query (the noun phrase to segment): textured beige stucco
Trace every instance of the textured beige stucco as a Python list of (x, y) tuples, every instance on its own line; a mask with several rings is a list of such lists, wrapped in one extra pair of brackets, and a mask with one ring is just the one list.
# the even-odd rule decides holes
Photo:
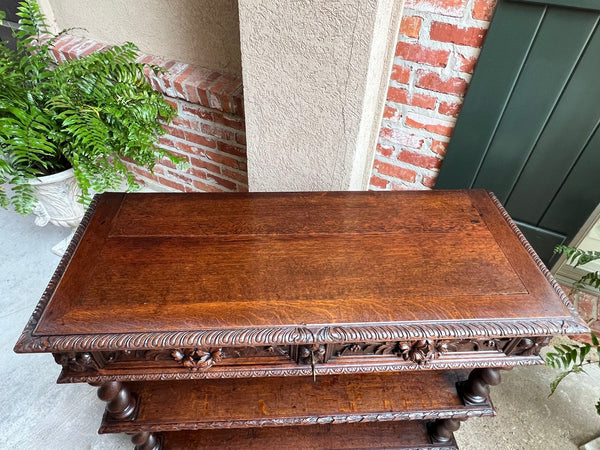
[(137, 44), (144, 53), (163, 57), (202, 67), (235, 74), (241, 74), (241, 65), (237, 0), (104, 0), (100, 1), (88, 0), (39, 0), (43, 10), (51, 20), (53, 15), (57, 29), (80, 27), (87, 29), (87, 33), (80, 30), (73, 30), (73, 34), (82, 35), (111, 44), (118, 44), (131, 41)]
[(382, 99), (387, 84), (392, 53), (386, 48), (394, 45), (401, 10), (400, 1), (392, 0), (239, 0), (241, 41), (248, 148), (249, 187), (251, 191), (352, 190), (366, 189), (365, 171), (370, 172), (376, 133), (381, 119)]

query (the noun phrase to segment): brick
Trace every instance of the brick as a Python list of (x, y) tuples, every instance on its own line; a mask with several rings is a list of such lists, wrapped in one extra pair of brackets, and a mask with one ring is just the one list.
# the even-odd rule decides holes
[(203, 192), (223, 192), (224, 190), (223, 188), (208, 184), (204, 182), (198, 180), (194, 180), (193, 185), (195, 188)]
[(396, 49), (396, 56), (406, 60), (437, 67), (446, 67), (450, 55), (450, 51), (432, 49), (418, 44), (414, 44), (403, 42), (398, 42)]
[(385, 127), (380, 128), (380, 137), (392, 143), (398, 144), (412, 148), (416, 149), (420, 149), (423, 145), (424, 139), (412, 134), (407, 133), (404, 131), (397, 129)]
[(496, 1), (490, 0), (475, 0), (473, 8), (471, 14), (473, 19), (488, 21), (491, 21), (496, 5)]
[(424, 129), (429, 132), (446, 136), (451, 136), (454, 129), (454, 124), (449, 122), (438, 119), (420, 115), (416, 114), (409, 114), (406, 119), (406, 125), (410, 127), (420, 129)]
[(217, 144), (217, 148), (222, 152), (241, 157), (246, 157), (246, 149), (247, 148), (243, 147), (236, 146), (222, 142), (219, 141)]
[(416, 93), (412, 97), (410, 101), (411, 105), (431, 110), (435, 109), (437, 98), (423, 94)]
[(202, 123), (200, 128), (203, 133), (207, 135), (216, 137), (220, 138), (224, 140), (231, 141), (234, 139), (235, 135), (233, 131), (211, 125)]
[(386, 189), (388, 185), (388, 181), (386, 180), (373, 175), (370, 179), (370, 186), (376, 187), (382, 189)]
[(167, 103), (173, 107), (173, 109), (178, 111), (179, 105), (179, 103), (175, 100), (171, 98), (167, 97), (164, 98), (164, 99), (166, 103)]
[(245, 133), (236, 133), (236, 142), (241, 145), (247, 145)]
[(192, 124), (189, 120), (181, 118), (180, 116), (173, 117), (172, 124), (178, 126), (182, 126), (190, 129), (194, 128)]
[(168, 170), (167, 173), (169, 177), (175, 178), (187, 185), (192, 185), (193, 181), (193, 178), (187, 174), (174, 169), (172, 170)]
[(441, 114), (450, 116), (454, 117), (458, 117), (459, 114), (462, 107), (462, 103), (448, 102), (443, 102), (439, 104), (438, 110)]
[(376, 159), (374, 163), (374, 168), (381, 174), (396, 178), (407, 181), (412, 182), (416, 181), (416, 172), (410, 169), (384, 162)]
[(196, 68), (187, 64), (183, 71), (182, 71), (173, 79), (172, 84), (177, 93), (186, 99), (185, 81), (195, 72)]
[(241, 131), (245, 131), (245, 121), (243, 117), (226, 115), (219, 113), (215, 112), (213, 115), (213, 121), (216, 123), (221, 124), (227, 127), (235, 129)]
[(185, 140), (208, 148), (216, 148), (217, 144), (215, 140), (213, 139), (191, 131), (185, 131)]
[(174, 189), (183, 192), (187, 191), (185, 187), (182, 183), (162, 177), (158, 177), (158, 182), (162, 185), (173, 188)]
[(387, 100), (392, 102), (404, 104), (408, 104), (408, 100), (409, 94), (407, 90), (402, 88), (398, 88), (390, 86), (387, 93)]
[(215, 175), (211, 173), (207, 173), (207, 179), (212, 181), (217, 184), (229, 191), (237, 191), (237, 184), (231, 181), (221, 177)]
[(411, 70), (408, 68), (398, 65), (394, 65), (392, 69), (391, 80), (395, 81), (402, 84), (407, 84), (409, 81)]
[(447, 150), (448, 143), (440, 141), (434, 140), (432, 140), (431, 146), (431, 150), (435, 153), (443, 157), (446, 153), (446, 148)]
[(166, 134), (180, 139), (187, 140), (186, 137), (186, 133), (184, 130), (170, 126), (166, 125), (161, 126), (163, 127), (163, 128), (166, 132)]
[(248, 177), (246, 173), (239, 172), (228, 168), (222, 168), (221, 172), (223, 176), (224, 176), (230, 179), (235, 180), (239, 182), (247, 185), (248, 181)]
[(400, 26), (400, 33), (413, 38), (417, 38), (419, 35), (423, 20), (421, 17), (413, 16), (406, 16), (402, 18)]
[(158, 144), (159, 144), (162, 146), (173, 148), (176, 148), (175, 143), (173, 140), (169, 139), (169, 137), (167, 136), (160, 136), (158, 140)]
[(204, 159), (195, 157), (190, 157), (190, 165), (191, 173), (197, 176), (200, 172), (202, 178), (206, 178), (206, 170), (217, 174), (221, 173), (221, 167), (215, 164)]
[(415, 184), (399, 181), (397, 182), (392, 182), (391, 190), (393, 191), (414, 190), (418, 190), (420, 186)]
[(437, 157), (425, 155), (418, 153), (406, 150), (402, 150), (398, 156), (398, 160), (415, 166), (427, 169), (438, 169), (441, 164), (441, 159), (437, 158)]
[(443, 93), (459, 95), (464, 95), (468, 87), (468, 82), (462, 78), (454, 77), (443, 79), (437, 74), (432, 72), (418, 71), (417, 76), (418, 78), (415, 86), (430, 90)]
[(466, 73), (473, 73), (476, 64), (479, 56), (466, 57), (458, 53), (457, 57), (456, 68), (459, 72)]
[(379, 154), (389, 158), (390, 157), (392, 156), (394, 149), (394, 147), (389, 145), (385, 145), (380, 143), (378, 143), (376, 148), (376, 152)]
[(434, 188), (436, 180), (437, 180), (437, 176), (435, 177), (431, 176), (423, 175), (421, 179), (421, 184), (429, 188)]
[(223, 155), (207, 150), (203, 152), (204, 156), (213, 162), (244, 171), (246, 170), (246, 163), (238, 160), (234, 158)]
[(209, 121), (213, 122), (213, 116), (212, 112), (202, 108), (194, 106), (184, 105), (182, 107), (182, 112), (193, 115), (203, 120)]
[(433, 22), (431, 25), (430, 34), (430, 38), (437, 41), (453, 43), (478, 48), (482, 46), (486, 34), (486, 30), (482, 28), (472, 27), (463, 28), (456, 25), (440, 22)]
[(399, 110), (391, 106), (385, 104), (383, 118), (390, 121), (397, 122), (401, 119), (402, 116)]
[(463, 17), (466, 9), (467, 0), (406, 0), (404, 6), (407, 9), (413, 9), (422, 12), (428, 12), (436, 14), (454, 17)]
[(248, 185), (244, 185), (240, 184), (237, 187), (237, 192), (249, 192), (249, 188)]

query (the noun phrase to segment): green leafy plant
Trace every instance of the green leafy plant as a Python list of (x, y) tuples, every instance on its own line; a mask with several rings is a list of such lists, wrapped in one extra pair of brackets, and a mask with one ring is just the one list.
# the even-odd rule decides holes
[[(561, 344), (554, 347), (553, 351), (547, 353), (546, 358), (546, 364), (551, 367), (562, 371), (554, 381), (550, 384), (550, 396), (554, 393), (561, 381), (567, 376), (573, 373), (580, 373), (585, 372), (585, 366), (592, 364), (600, 366), (600, 362), (592, 360), (591, 355), (595, 354), (600, 358), (600, 344), (596, 335), (592, 332), (591, 337), (592, 343), (574, 344)], [(560, 245), (555, 248), (554, 252), (564, 254), (568, 263), (576, 267), (583, 265), (596, 260), (600, 259), (600, 252), (596, 251), (586, 251), (573, 247)], [(584, 285), (589, 285), (599, 289), (600, 285), (600, 275), (597, 270), (596, 272), (590, 272), (581, 277), (573, 286), (574, 293)], [(600, 399), (596, 404), (596, 411), (600, 416)]]
[[(600, 260), (600, 252), (589, 250), (587, 251), (579, 249), (575, 247), (571, 247), (560, 245), (555, 248), (554, 253), (563, 253), (566, 257), (566, 262), (570, 264), (575, 268), (596, 260)], [(589, 272), (580, 278), (573, 286), (575, 291), (579, 289), (584, 285), (588, 285), (600, 290), (600, 274), (599, 270), (594, 272)]]
[[(157, 159), (166, 157), (175, 163), (181, 162), (174, 155), (153, 146), (159, 134), (165, 134), (160, 122), (169, 123), (176, 111), (149, 84), (144, 74), (145, 69), (159, 73), (161, 68), (135, 62), (139, 48), (129, 43), (58, 64), (52, 58), (52, 46), (66, 30), (56, 35), (50, 35), (36, 0), (28, 0), (20, 3), (18, 9), (20, 28), (14, 32), (17, 43), (16, 51), (9, 49), (5, 42), (0, 42), (0, 185), (11, 185), (13, 193), (11, 197), (0, 187), (0, 205), (6, 208), (12, 204), (16, 211), (25, 214), (33, 211), (36, 201), (33, 196), (34, 188), (30, 183), (32, 178), (56, 173), (71, 167), (82, 191), (82, 201), (89, 202), (91, 190), (98, 192), (118, 187), (124, 179), (131, 190), (137, 186), (133, 175), (123, 162), (122, 158), (152, 169)], [(0, 20), (6, 16), (0, 11)]]

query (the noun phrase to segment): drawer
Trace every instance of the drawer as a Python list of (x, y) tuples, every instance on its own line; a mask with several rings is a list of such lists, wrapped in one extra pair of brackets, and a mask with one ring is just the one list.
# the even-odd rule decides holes
[(127, 350), (112, 352), (102, 352), (60, 353), (54, 354), (56, 362), (64, 366), (58, 382), (99, 382), (111, 380), (133, 381), (152, 380), (218, 378), (241, 378), (259, 376), (288, 376), (325, 375), (351, 373), (389, 372), (408, 370), (449, 369), (466, 369), (480, 367), (508, 367), (540, 363), (539, 350), (550, 339), (546, 337), (467, 340), (425, 340), (382, 342), (360, 342), (290, 346), (264, 346), (201, 348), (182, 348), (151, 350)]

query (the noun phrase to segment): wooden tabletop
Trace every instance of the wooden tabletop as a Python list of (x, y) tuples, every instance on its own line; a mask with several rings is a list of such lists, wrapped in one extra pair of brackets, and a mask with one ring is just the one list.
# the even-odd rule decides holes
[(22, 352), (134, 349), (203, 345), (266, 345), (320, 342), (370, 341), (428, 337), (451, 338), (482, 336), (527, 336), (586, 332), (586, 326), (573, 315), (571, 304), (493, 195), (483, 190), (466, 191), (209, 194), (134, 194), (108, 193), (97, 196), (14, 350)]

